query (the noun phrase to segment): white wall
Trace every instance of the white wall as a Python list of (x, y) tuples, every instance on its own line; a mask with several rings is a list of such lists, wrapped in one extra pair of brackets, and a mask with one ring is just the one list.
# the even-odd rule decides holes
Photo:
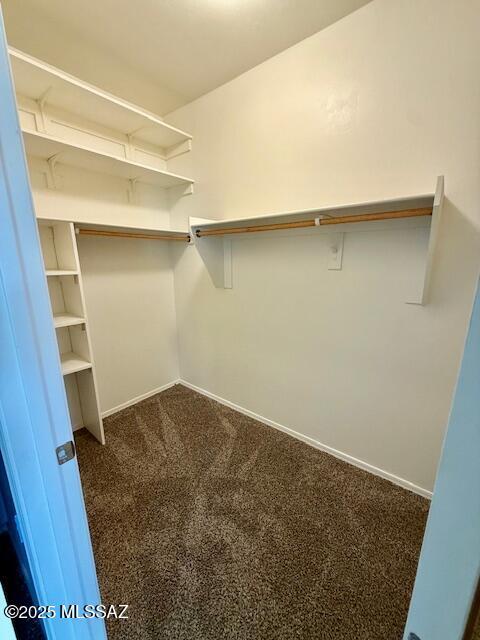
[(81, 237), (78, 243), (93, 350), (95, 355), (101, 410), (107, 411), (172, 382), (178, 378), (177, 343), (172, 274), (169, 247), (164, 243), (138, 240), (89, 237)]
[(192, 175), (197, 181), (195, 196), (176, 205), (171, 224), (187, 223), (188, 216), (224, 218), (431, 192), (438, 174), (445, 174), (447, 195), (434, 274), (431, 304), (424, 308), (404, 305), (421, 247), (418, 232), (376, 232), (372, 226), (346, 235), (343, 271), (326, 271), (326, 244), (308, 232), (297, 237), (237, 237), (233, 240), (234, 290), (214, 289), (194, 247), (176, 256), (175, 279), (181, 375), (187, 382), (427, 490), (432, 488), (478, 272), (480, 186), (478, 181), (480, 92), (478, 76), (480, 9), (478, 0), (377, 0), (362, 9), (174, 113), (168, 120), (194, 133), (192, 158), (179, 158), (175, 169)]
[[(178, 379), (178, 366), (173, 276), (169, 243), (137, 240), (79, 236), (78, 243), (90, 331), (98, 381), (101, 412), (107, 412)], [(136, 204), (129, 204), (125, 181), (112, 177), (59, 165), (58, 170), (60, 189), (48, 189), (45, 174), (45, 163), (33, 159), (30, 163), (30, 173), (37, 217), (97, 223), (168, 228), (169, 220), (164, 191), (147, 185), (137, 184)]]

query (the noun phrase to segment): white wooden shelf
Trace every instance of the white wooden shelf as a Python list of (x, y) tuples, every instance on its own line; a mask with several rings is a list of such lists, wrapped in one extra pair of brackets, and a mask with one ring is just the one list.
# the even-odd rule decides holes
[(78, 270), (72, 270), (52, 269), (54, 270), (50, 269), (45, 272), (47, 277), (68, 276), (73, 276), (78, 275)]
[(54, 268), (46, 269), (47, 276), (77, 276), (62, 278), (50, 277), (48, 284), (49, 294), (53, 317), (53, 325), (55, 329), (71, 423), (73, 430), (83, 427), (87, 428), (100, 443), (105, 444), (102, 420), (96, 384), (96, 376), (84, 297), (82, 279), (74, 226), (70, 221), (40, 219), (38, 224), (44, 264)]
[(136, 233), (155, 236), (156, 235), (163, 235), (161, 236), (184, 238), (190, 231), (185, 231), (170, 229), (156, 228), (148, 227), (126, 226), (106, 224), (84, 223), (74, 222), (76, 230), (81, 229), (86, 229), (104, 231), (114, 231), (128, 233)]
[(351, 216), (390, 211), (398, 211), (409, 209), (433, 208), (435, 193), (421, 195), (376, 201), (310, 209), (274, 213), (252, 217), (231, 218), (224, 220), (207, 220), (195, 222), (191, 225), (192, 232), (212, 230), (221, 228), (226, 229), (244, 226), (251, 228), (262, 225), (293, 222), (310, 218), (321, 217), (325, 215), (335, 217)]
[(46, 134), (33, 131), (23, 130), (23, 134), (27, 155), (47, 160), (53, 159), (57, 162), (83, 169), (99, 172), (127, 179), (167, 188), (180, 185), (189, 186), (193, 184), (193, 180), (182, 176), (134, 162), (86, 147), (75, 145)]
[(192, 139), (189, 134), (166, 123), (157, 116), (108, 93), (42, 61), (10, 47), (9, 50), (16, 90), (20, 94), (37, 101), (46, 100), (53, 106), (128, 135), (132, 135), (136, 139), (165, 149)]
[(61, 361), (62, 373), (64, 376), (84, 370), (92, 368), (92, 364), (88, 361), (72, 351), (67, 353), (61, 354)]
[(369, 225), (368, 229), (405, 229), (406, 226), (425, 227), (428, 233), (428, 240), (421, 270), (415, 284), (408, 304), (425, 305), (428, 300), (433, 263), (444, 196), (444, 177), (439, 175), (434, 193), (377, 201), (271, 214), (259, 216), (221, 220), (190, 218), (191, 236), (215, 287), (232, 289), (232, 235), (237, 234), (243, 237), (251, 233), (283, 231), (290, 234), (296, 223), (304, 232), (309, 226), (312, 233), (329, 234), (333, 236), (330, 243), (331, 253), (328, 263), (328, 270), (342, 270), (343, 241), (344, 233), (357, 230), (359, 226)]
[(60, 313), (54, 314), (54, 324), (55, 328), (70, 327), (68, 326), (80, 325), (86, 323), (85, 318), (68, 313)]

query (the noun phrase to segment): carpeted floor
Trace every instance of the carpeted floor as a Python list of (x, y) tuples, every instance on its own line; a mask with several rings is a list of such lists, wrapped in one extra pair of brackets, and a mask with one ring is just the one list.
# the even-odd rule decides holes
[(415, 495), (308, 446), (179, 385), (105, 419), (107, 445), (101, 448), (86, 431), (76, 436), (78, 454), (103, 603), (130, 603), (129, 619), (109, 622), (110, 640), (328, 640), (401, 640), (429, 503)]

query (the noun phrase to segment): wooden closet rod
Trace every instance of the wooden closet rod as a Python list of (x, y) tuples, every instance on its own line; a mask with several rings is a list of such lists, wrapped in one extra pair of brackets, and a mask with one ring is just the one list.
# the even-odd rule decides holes
[(196, 229), (196, 236), (201, 237), (241, 233), (248, 233), (286, 229), (301, 228), (329, 225), (353, 223), (393, 219), (425, 216), (432, 215), (432, 207), (425, 207), (423, 208), (407, 209), (399, 211), (382, 212), (347, 216), (343, 216), (328, 218), (315, 218), (291, 222), (266, 224), (264, 225), (208, 229)]
[(173, 236), (157, 234), (149, 234), (125, 232), (101, 230), (81, 228), (77, 228), (78, 235), (103, 236), (109, 237), (130, 238), (138, 239), (159, 240), (190, 242), (190, 235), (188, 234), (177, 236)]

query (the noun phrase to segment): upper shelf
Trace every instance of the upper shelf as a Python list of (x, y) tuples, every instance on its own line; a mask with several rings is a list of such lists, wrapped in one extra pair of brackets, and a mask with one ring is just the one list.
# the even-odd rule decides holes
[(23, 133), (27, 154), (47, 160), (54, 158), (60, 163), (116, 176), (162, 187), (170, 187), (180, 185), (192, 185), (194, 181), (182, 176), (134, 162), (109, 154), (78, 145), (73, 145), (67, 142), (46, 134), (33, 131), (24, 130)]
[(74, 276), (78, 275), (79, 272), (76, 270), (54, 269), (46, 269), (45, 273), (47, 277), (69, 276)]
[[(215, 232), (215, 235), (235, 233), (248, 233), (256, 231), (268, 231), (270, 226), (294, 223), (310, 220), (315, 227), (315, 218), (343, 218), (358, 216), (358, 221), (363, 221), (360, 217), (366, 215), (393, 212), (427, 210), (423, 215), (428, 215), (432, 212), (432, 208), (434, 203), (435, 193), (430, 193), (416, 196), (336, 206), (268, 214), (254, 217), (234, 218), (218, 221), (196, 221), (192, 226), (193, 235), (207, 236), (211, 232)], [(328, 219), (324, 224), (333, 224)]]
[(343, 240), (343, 232), (374, 221), (377, 229), (384, 228), (381, 223), (387, 223), (388, 228), (404, 228), (404, 225), (388, 224), (394, 220), (409, 219), (422, 220), (421, 226), (428, 230), (428, 242), (424, 256), (421, 272), (408, 301), (409, 304), (425, 305), (428, 300), (434, 256), (444, 195), (444, 179), (441, 175), (437, 179), (435, 193), (362, 203), (270, 214), (251, 218), (241, 218), (216, 221), (190, 217), (190, 226), (196, 247), (216, 287), (232, 288), (232, 255), (230, 234), (244, 234), (309, 227), (321, 230), (324, 226), (337, 232), (331, 242), (328, 270), (342, 270)]
[(136, 139), (163, 148), (171, 147), (191, 139), (191, 135), (166, 123), (157, 116), (127, 102), (16, 49), (9, 47), (9, 52), (17, 93), (36, 101), (44, 99), (48, 95), (48, 104), (109, 128), (132, 136)]

